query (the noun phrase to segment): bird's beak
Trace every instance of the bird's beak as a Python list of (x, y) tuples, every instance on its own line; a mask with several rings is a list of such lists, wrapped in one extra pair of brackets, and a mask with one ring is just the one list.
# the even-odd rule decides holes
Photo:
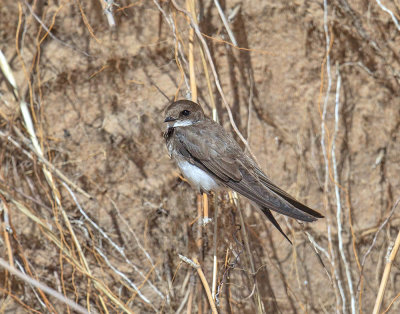
[(168, 122), (174, 121), (178, 120), (170, 116), (168, 117), (166, 117), (164, 121), (164, 122)]

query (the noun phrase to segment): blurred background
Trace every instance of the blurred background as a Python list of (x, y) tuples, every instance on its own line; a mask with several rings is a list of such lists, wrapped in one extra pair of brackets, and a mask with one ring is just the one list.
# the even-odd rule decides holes
[[(399, 0), (372, 1), (203, 1), (199, 0), (149, 1), (83, 1), (3, 0), (0, 6), (0, 41), (2, 72), (0, 79), (0, 170), (1, 258), (10, 266), (48, 286), (92, 313), (192, 313), (208, 313), (212, 302), (216, 302), (219, 313), (369, 313), (377, 302), (377, 313), (400, 311), (400, 263), (395, 257), (400, 221), (400, 177), (400, 4)], [(168, 155), (162, 135), (165, 108), (173, 99), (196, 99), (210, 117), (214, 115), (245, 149), (244, 138), (261, 167), (274, 183), (327, 218), (308, 225), (276, 214), (277, 219), (294, 243), (290, 245), (253, 205), (226, 192), (208, 197), (210, 223), (202, 225), (202, 200), (183, 179)], [(0, 271), (0, 308), (3, 313), (67, 313), (75, 310), (2, 267)], [(181, 256), (199, 261), (200, 269), (184, 261)], [(205, 288), (208, 284), (214, 301), (209, 301)]]

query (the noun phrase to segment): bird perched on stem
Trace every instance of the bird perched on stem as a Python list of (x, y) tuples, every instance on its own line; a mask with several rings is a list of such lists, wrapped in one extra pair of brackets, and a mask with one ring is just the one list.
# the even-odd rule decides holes
[(164, 136), (170, 157), (174, 159), (184, 176), (199, 192), (205, 193), (227, 187), (246, 197), (259, 206), (261, 210), (286, 239), (291, 243), (272, 214), (270, 210), (306, 222), (312, 222), (323, 216), (295, 199), (272, 182), (249, 155), (245, 153), (231, 135), (221, 125), (206, 117), (200, 105), (188, 100), (179, 100), (171, 104), (166, 108), (164, 121), (167, 125)]

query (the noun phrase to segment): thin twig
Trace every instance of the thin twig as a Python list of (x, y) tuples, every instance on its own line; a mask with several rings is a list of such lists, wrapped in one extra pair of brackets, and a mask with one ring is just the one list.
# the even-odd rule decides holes
[(219, 14), (226, 30), (231, 41), (234, 46), (237, 47), (238, 45), (235, 37), (231, 29), (223, 11), (218, 0), (214, 0), (214, 3), (217, 8)]
[[(33, 148), (32, 145), (26, 137), (22, 133), (18, 128), (13, 128), (21, 139), (22, 138), (24, 143), (35, 153), (38, 158), (39, 162), (43, 164), (49, 169), (58, 177), (67, 184), (80, 193), (91, 200), (93, 197), (74, 183), (65, 175), (46, 159), (41, 155), (36, 152)], [(30, 160), (36, 160), (31, 153), (23, 148), (21, 144), (17, 142), (14, 138), (7, 134), (7, 132), (0, 131), (0, 136), (5, 138), (13, 145), (22, 151), (22, 153), (26, 155)]]
[(32, 15), (46, 32), (48, 33), (51, 38), (60, 44), (73, 50), (83, 54), (84, 55), (88, 57), (91, 57), (91, 55), (84, 51), (80, 49), (66, 43), (59, 39), (54, 35), (51, 32), (38, 16), (35, 13), (29, 3), (25, 0), (24, 1), (24, 3)]
[(233, 199), (235, 203), (239, 216), (241, 228), (242, 233), (246, 251), (250, 263), (251, 271), (253, 275), (253, 279), (255, 287), (255, 298), (257, 306), (257, 311), (259, 314), (261, 313), (265, 313), (265, 310), (263, 302), (262, 302), (259, 290), (258, 282), (255, 273), (256, 275), (256, 270), (254, 262), (253, 255), (251, 251), (248, 237), (242, 211), (240, 205), (238, 197), (236, 192), (233, 192)]
[(352, 314), (355, 314), (356, 310), (355, 305), (355, 299), (353, 285), (350, 268), (347, 258), (344, 252), (343, 244), (342, 231), (342, 218), (341, 220), (342, 211), (341, 200), (339, 186), (339, 178), (337, 170), (336, 151), (335, 153), (336, 145), (336, 140), (337, 134), (339, 130), (339, 119), (340, 97), (341, 79), (340, 72), (338, 64), (336, 67), (337, 81), (336, 91), (335, 112), (335, 124), (333, 137), (331, 151), (333, 165), (334, 179), (335, 183), (334, 186), (336, 198), (336, 206), (337, 204), (336, 216), (337, 224), (338, 248), (344, 265), (347, 278), (351, 301), (351, 306)]
[[(164, 9), (161, 6), (157, 0), (153, 0), (158, 9), (162, 14), (167, 22), (173, 33), (175, 46), (176, 46), (179, 53), (179, 55), (183, 62), (186, 67), (188, 67), (188, 63), (183, 52), (181, 43), (178, 39), (176, 28), (174, 22), (172, 18), (168, 16)], [(183, 74), (184, 81), (188, 90), (189, 90), (189, 86), (185, 71), (181, 71), (182, 76)], [(179, 63), (178, 66), (180, 66)]]
[(247, 129), (247, 141), (250, 142), (251, 129), (251, 125), (252, 119), (251, 120), (252, 115), (254, 92), (254, 79), (252, 73), (250, 69), (248, 69), (248, 73), (250, 82), (249, 90), (248, 109)]
[[(330, 65), (330, 51), (332, 43), (329, 32), (328, 25), (328, 7), (327, 0), (324, 0), (324, 29), (326, 41), (326, 54), (325, 58), (326, 62), (326, 68), (328, 80), (328, 84), (325, 96), (322, 114), (321, 115), (321, 145), (324, 159), (325, 167), (324, 193), (325, 197), (325, 207), (328, 208), (328, 197), (329, 189), (328, 185), (329, 181), (329, 163), (325, 141), (326, 141), (326, 123), (327, 107), (332, 84), (331, 72)], [(345, 313), (346, 305), (346, 300), (340, 277), (337, 269), (335, 264), (335, 257), (333, 249), (330, 218), (328, 214), (327, 219), (328, 239), (333, 270), (337, 283), (338, 288), (342, 301), (342, 307), (343, 313)], [(340, 305), (340, 301), (337, 297), (337, 307), (341, 306)]]
[(395, 25), (400, 32), (400, 25), (396, 18), (396, 17), (393, 12), (388, 9), (387, 7), (382, 4), (380, 0), (376, 0), (377, 4), (381, 7), (382, 10), (388, 13), (391, 17)]
[[(328, 260), (332, 267), (332, 261), (330, 256), (327, 250), (317, 243), (313, 236), (308, 232), (306, 230), (305, 232), (310, 242), (313, 246), (315, 252), (320, 260), (321, 262), (322, 260), (322, 259), (319, 254), (319, 252), (322, 252)], [(333, 282), (332, 277), (331, 276), (326, 268), (322, 262), (322, 265), (324, 268), (326, 272), (328, 277), (333, 284)]]
[(86, 309), (74, 302), (55, 290), (49, 287), (21, 272), (15, 268), (11, 266), (4, 260), (0, 257), (0, 266), (7, 270), (12, 274), (18, 277), (22, 280), (41, 290), (54, 297), (60, 301), (64, 303), (78, 312), (87, 314), (89, 313)]
[(130, 287), (132, 287), (142, 300), (153, 307), (154, 310), (156, 310), (148, 298), (144, 296), (136, 285), (129, 279), (127, 275), (120, 271), (114, 266), (111, 263), (108, 258), (100, 249), (96, 247), (95, 250), (96, 248), (97, 253), (101, 256), (108, 266), (113, 272), (119, 276), (128, 283)]
[(363, 268), (365, 264), (366, 260), (367, 256), (368, 257), (376, 243), (377, 239), (378, 236), (381, 231), (386, 225), (387, 224), (394, 213), (396, 208), (400, 202), (400, 197), (399, 197), (393, 206), (388, 216), (379, 227), (375, 234), (372, 242), (368, 249), (364, 255), (362, 260), (361, 267)]
[(180, 305), (176, 311), (175, 313), (178, 314), (180, 314), (182, 311), (184, 307), (188, 300), (189, 296), (191, 290), (189, 289), (187, 289), (183, 299), (182, 300)]
[(157, 276), (160, 281), (161, 281), (161, 277), (158, 270), (155, 265), (153, 260), (149, 253), (146, 250), (141, 243), (139, 238), (136, 234), (136, 233), (131, 227), (127, 220), (123, 217), (118, 207), (114, 201), (110, 198), (109, 198), (114, 208), (117, 212), (117, 214), (125, 225), (129, 231), (133, 236), (138, 246), (150, 263), (151, 265), (155, 270)]
[(400, 293), (398, 293), (392, 300), (386, 309), (380, 314), (384, 314), (387, 313), (390, 309), (391, 307), (394, 303), (400, 296)]
[[(29, 281), (28, 283), (31, 287), (34, 294), (39, 303), (42, 307), (44, 309), (46, 309), (47, 308), (45, 303), (44, 302), (38, 294), (34, 288), (34, 284), (33, 286)], [(17, 260), (16, 262), (16, 266), (20, 269), (19, 271), (23, 274), (27, 276), (25, 272), (24, 268)], [(51, 311), (49, 308), (48, 310), (51, 312)], [(33, 278), (32, 278), (32, 279), (36, 280)], [(31, 278), (30, 276), (29, 278)], [(39, 290), (40, 292), (40, 289)]]
[[(133, 268), (143, 279), (147, 279), (145, 275), (139, 270), (139, 268), (128, 259), (124, 251), (124, 249), (117, 245), (95, 222), (88, 216), (79, 203), (75, 195), (66, 183), (62, 182), (64, 186), (70, 194), (83, 217), (107, 240), (116, 251), (124, 258), (125, 262)], [(163, 299), (165, 297), (159, 289), (157, 289), (148, 279), (147, 282), (152, 289)], [(148, 299), (145, 297), (137, 290), (138, 295), (147, 303), (149, 303)]]

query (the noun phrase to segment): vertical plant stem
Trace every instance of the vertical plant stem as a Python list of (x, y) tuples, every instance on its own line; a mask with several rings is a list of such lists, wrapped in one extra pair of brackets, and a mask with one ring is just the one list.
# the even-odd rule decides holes
[(218, 222), (218, 201), (217, 194), (215, 194), (214, 197), (214, 223), (213, 244), (213, 270), (212, 291), (212, 297), (214, 301), (215, 299), (217, 281), (218, 260), (217, 259), (217, 242)]
[(255, 287), (255, 291), (254, 296), (257, 306), (257, 313), (265, 313), (265, 310), (263, 302), (262, 303), (260, 295), (259, 291), (259, 288), (256, 276), (256, 271), (253, 258), (250, 247), (247, 233), (240, 204), (236, 192), (233, 192), (233, 198), (239, 214), (241, 229), (244, 242), (247, 255), (248, 256)]
[(378, 292), (375, 304), (373, 311), (373, 314), (378, 314), (380, 310), (383, 299), (384, 294), (389, 277), (389, 276), (393, 262), (396, 256), (400, 246), (400, 231), (399, 231), (393, 248), (387, 261), (382, 278), (380, 286)]
[(343, 246), (342, 229), (342, 218), (341, 220), (342, 210), (341, 201), (339, 185), (339, 178), (337, 170), (337, 163), (336, 159), (335, 146), (337, 134), (339, 130), (339, 117), (340, 97), (341, 79), (340, 72), (338, 64), (336, 67), (337, 81), (336, 91), (335, 112), (335, 125), (333, 137), (331, 150), (333, 166), (334, 178), (335, 183), (334, 186), (335, 191), (337, 208), (336, 213), (339, 252), (344, 265), (347, 278), (351, 301), (351, 306), (352, 314), (355, 314), (355, 299), (353, 286), (350, 267), (345, 254)]

